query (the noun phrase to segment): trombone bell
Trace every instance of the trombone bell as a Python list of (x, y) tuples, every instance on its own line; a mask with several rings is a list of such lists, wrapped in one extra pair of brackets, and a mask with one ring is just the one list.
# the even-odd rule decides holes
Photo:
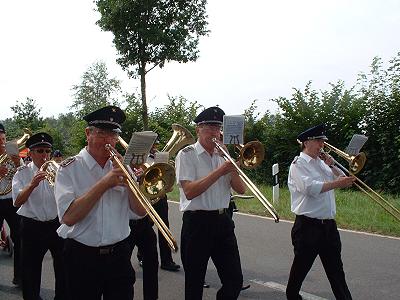
[(239, 157), (239, 162), (241, 166), (242, 167), (249, 170), (249, 169), (253, 169), (260, 165), (264, 159), (265, 154), (264, 147), (262, 143), (258, 141), (252, 141), (247, 143), (244, 145), (240, 145), (236, 147), (240, 150)]

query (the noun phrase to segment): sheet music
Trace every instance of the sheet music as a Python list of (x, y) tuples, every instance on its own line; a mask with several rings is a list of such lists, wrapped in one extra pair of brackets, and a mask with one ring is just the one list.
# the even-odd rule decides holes
[(150, 131), (144, 131), (140, 132), (134, 132), (131, 138), (123, 160), (124, 165), (128, 165), (132, 162), (133, 164), (138, 165), (145, 163), (150, 150), (158, 135), (154, 132)]
[(229, 116), (225, 115), (223, 117), (223, 144), (243, 144), (244, 120), (244, 116), (242, 115), (233, 115)]
[(359, 154), (360, 150), (368, 139), (368, 137), (364, 135), (358, 134), (354, 134), (348, 145), (346, 149), (346, 153), (350, 155), (357, 155)]

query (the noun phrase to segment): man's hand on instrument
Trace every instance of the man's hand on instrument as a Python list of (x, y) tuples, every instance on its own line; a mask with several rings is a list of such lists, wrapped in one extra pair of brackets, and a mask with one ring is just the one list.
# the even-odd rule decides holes
[(38, 171), (34, 176), (31, 181), (31, 185), (34, 187), (37, 187), (41, 181), (45, 179), (47, 174), (45, 171)]
[(111, 188), (117, 186), (125, 186), (127, 185), (127, 181), (125, 173), (118, 167), (114, 167), (111, 171), (106, 174), (107, 175), (102, 178), (109, 188)]
[(334, 160), (332, 156), (326, 153), (320, 153), (320, 157), (325, 163), (326, 164), (329, 166), (333, 166), (334, 164)]
[(225, 161), (220, 167), (222, 171), (223, 174), (221, 175), (225, 175), (231, 172), (237, 171), (236, 167), (235, 166), (232, 162), (228, 161)]
[(340, 188), (344, 188), (352, 186), (352, 185), (356, 178), (353, 176), (341, 176), (336, 179), (338, 187)]

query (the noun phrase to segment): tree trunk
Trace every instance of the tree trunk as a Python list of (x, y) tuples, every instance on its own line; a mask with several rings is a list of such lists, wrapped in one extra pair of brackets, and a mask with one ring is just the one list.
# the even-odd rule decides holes
[(148, 130), (148, 113), (146, 95), (146, 82), (145, 78), (146, 74), (145, 69), (146, 63), (144, 62), (145, 63), (142, 62), (139, 67), (139, 71), (141, 83), (141, 91), (142, 109), (143, 129), (144, 130)]

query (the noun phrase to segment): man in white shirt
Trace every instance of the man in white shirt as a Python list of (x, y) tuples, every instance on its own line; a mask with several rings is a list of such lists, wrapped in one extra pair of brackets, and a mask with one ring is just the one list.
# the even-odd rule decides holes
[[(130, 232), (129, 226), (130, 210), (139, 217), (145, 215), (145, 210), (127, 186), (126, 175), (110, 157), (110, 151), (106, 149), (106, 145), (110, 145), (114, 149), (121, 131), (121, 125), (126, 118), (124, 112), (120, 108), (113, 106), (107, 106), (93, 112), (84, 117), (88, 125), (85, 130), (88, 145), (81, 150), (79, 154), (69, 159), (64, 160), (57, 173), (55, 187), (55, 194), (57, 202), (58, 214), (62, 224), (58, 230), (58, 234), (65, 239), (65, 257), (67, 265), (67, 280), (70, 299), (79, 300), (93, 299), (114, 300), (133, 300), (133, 285), (135, 281), (135, 275), (130, 259), (131, 251), (128, 240)], [(121, 154), (117, 156), (122, 160)]]
[(302, 150), (299, 156), (295, 158), (290, 167), (288, 179), (288, 185), (291, 195), (291, 209), (296, 216), (291, 235), (294, 248), (294, 258), (290, 273), (286, 291), (287, 299), (292, 300), (302, 299), (299, 293), (303, 282), (317, 255), (319, 255), (336, 299), (347, 300), (352, 299), (345, 278), (341, 256), (341, 243), (335, 220), (336, 209), (334, 189), (347, 187), (351, 186), (355, 179), (354, 177), (347, 177), (334, 165), (334, 161), (330, 156), (321, 154), (321, 150), (324, 146), (324, 141), (328, 139), (325, 134), (325, 126), (322, 124), (306, 130), (298, 136), (298, 140), (301, 144)]
[(214, 138), (219, 141), (224, 112), (218, 107), (210, 107), (199, 114), (195, 120), (198, 139), (196, 143), (186, 147), (179, 152), (176, 158), (176, 168), (177, 182), (180, 192), (180, 209), (183, 213), (183, 222), (181, 234), (181, 254), (183, 266), (185, 273), (185, 299), (195, 300), (202, 299), (204, 278), (210, 256), (216, 267), (223, 286), (217, 291), (217, 299), (237, 299), (242, 287), (243, 279), (237, 242), (234, 230), (234, 224), (227, 212), (230, 199), (231, 188), (241, 195), (245, 192), (245, 185), (239, 176), (235, 167), (232, 163), (223, 159), (215, 148)]
[[(5, 218), (10, 228), (10, 236), (14, 244), (14, 276), (12, 280), (13, 284), (20, 286), (21, 284), (20, 250), (20, 240), (19, 231), (20, 219), (16, 209), (13, 205), (12, 194), (9, 185), (13, 174), (9, 173), (10, 171), (15, 172), (14, 170), (24, 163), (18, 155), (10, 156), (11, 160), (4, 164), (0, 165), (0, 178), (2, 179), (0, 183), (0, 188), (3, 194), (4, 195), (0, 195), (0, 226), (2, 226)], [(8, 155), (6, 152), (6, 130), (2, 124), (0, 124), (0, 155)]]
[(35, 300), (40, 299), (40, 291), (42, 264), (44, 256), (49, 249), (53, 258), (55, 278), (55, 299), (66, 299), (65, 267), (62, 253), (63, 249), (63, 241), (57, 234), (56, 230), (60, 225), (57, 214), (57, 209), (54, 194), (54, 189), (46, 179), (46, 172), (40, 171), (40, 167), (50, 158), (53, 139), (46, 133), (42, 132), (31, 136), (25, 143), (26, 147), (29, 148), (32, 160), (29, 164), (19, 168), (13, 178), (12, 193), (14, 202), (14, 206), (19, 207), (17, 212), (21, 217), (21, 234), (22, 284), (23, 295), (24, 299), (30, 299)]

